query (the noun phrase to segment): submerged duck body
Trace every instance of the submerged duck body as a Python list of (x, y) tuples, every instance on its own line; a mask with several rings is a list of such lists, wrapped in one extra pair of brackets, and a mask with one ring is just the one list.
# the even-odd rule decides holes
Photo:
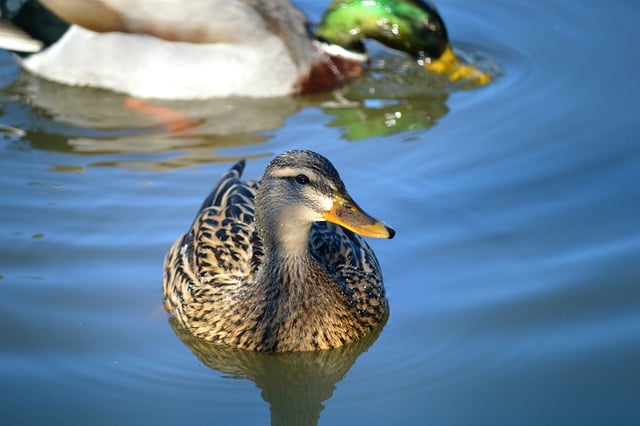
[(164, 285), (165, 308), (187, 329), (197, 337), (229, 346), (258, 351), (307, 351), (335, 348), (362, 337), (386, 320), (388, 312), (380, 265), (370, 247), (355, 232), (371, 237), (392, 238), (395, 231), (363, 212), (349, 196), (335, 168), (324, 157), (309, 151), (289, 151), (275, 158), (268, 166), (260, 182), (240, 180), (245, 163), (238, 163), (226, 173), (204, 202), (190, 230), (176, 241), (169, 251), (165, 260)]

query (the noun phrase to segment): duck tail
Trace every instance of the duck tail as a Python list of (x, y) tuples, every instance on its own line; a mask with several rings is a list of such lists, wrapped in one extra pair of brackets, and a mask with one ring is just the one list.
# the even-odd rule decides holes
[(200, 211), (206, 208), (212, 207), (221, 206), (229, 196), (229, 194), (235, 190), (240, 182), (240, 178), (244, 170), (246, 163), (244, 159), (239, 161), (223, 175), (206, 198), (201, 206)]
[(32, 53), (38, 52), (54, 43), (68, 30), (70, 25), (54, 14), (40, 3), (31, 1), (13, 2), (6, 0), (0, 0), (0, 10), (4, 32), (0, 31), (0, 47), (5, 48), (19, 54)]

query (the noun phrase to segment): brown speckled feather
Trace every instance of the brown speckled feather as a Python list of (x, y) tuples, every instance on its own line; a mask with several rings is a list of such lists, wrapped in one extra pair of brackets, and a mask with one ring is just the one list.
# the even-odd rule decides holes
[(321, 264), (325, 266), (330, 274), (343, 286), (342, 290), (350, 296), (363, 321), (368, 322), (372, 326), (379, 323), (388, 309), (386, 296), (383, 285), (381, 268), (373, 251), (361, 237), (348, 230), (329, 222), (317, 222), (313, 224), (310, 236), (310, 251), (312, 255)]
[[(334, 224), (325, 222), (313, 222), (309, 237), (309, 263), (299, 262), (280, 270), (278, 265), (270, 267), (278, 270), (261, 270), (265, 256), (263, 242), (256, 228), (255, 215), (255, 197), (258, 186), (256, 181), (240, 181), (245, 162), (239, 162), (227, 172), (205, 200), (190, 230), (173, 244), (165, 259), (164, 284), (165, 307), (187, 329), (202, 339), (241, 348), (260, 351), (293, 351), (325, 349), (340, 346), (362, 336), (385, 320), (388, 310), (378, 262), (370, 247), (357, 235)], [(271, 276), (283, 277), (280, 282), (270, 281)], [(255, 282), (260, 273), (263, 283)]]
[(165, 308), (172, 313), (187, 327), (194, 330), (194, 334), (202, 336), (207, 327), (206, 314), (215, 309), (226, 309), (225, 304), (233, 304), (235, 295), (243, 292), (243, 287), (253, 282), (256, 271), (262, 262), (262, 242), (255, 229), (254, 216), (254, 202), (257, 185), (256, 181), (241, 181), (240, 177), (246, 163), (242, 160), (229, 170), (220, 180), (203, 203), (190, 230), (185, 234), (177, 239), (169, 251), (165, 261), (164, 284)]

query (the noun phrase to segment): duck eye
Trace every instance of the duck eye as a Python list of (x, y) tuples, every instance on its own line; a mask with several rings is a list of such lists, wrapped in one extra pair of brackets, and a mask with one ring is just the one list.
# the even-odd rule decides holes
[(296, 182), (301, 185), (305, 185), (309, 183), (310, 182), (309, 178), (305, 175), (304, 174), (300, 174), (295, 177)]

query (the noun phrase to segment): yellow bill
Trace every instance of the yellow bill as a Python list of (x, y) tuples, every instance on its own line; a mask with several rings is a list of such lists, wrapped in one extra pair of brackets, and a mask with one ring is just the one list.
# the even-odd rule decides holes
[(468, 80), (470, 85), (474, 87), (484, 86), (492, 80), (490, 75), (470, 65), (461, 63), (449, 44), (443, 54), (439, 58), (429, 62), (425, 62), (424, 67), (428, 70), (435, 73), (446, 75), (451, 82), (457, 82), (463, 80)]

